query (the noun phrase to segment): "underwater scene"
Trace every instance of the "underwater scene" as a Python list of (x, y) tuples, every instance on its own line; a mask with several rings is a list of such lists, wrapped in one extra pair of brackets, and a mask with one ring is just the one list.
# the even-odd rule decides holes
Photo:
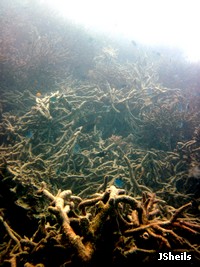
[(196, 266), (200, 263), (200, 62), (188, 62), (177, 48), (148, 46), (133, 40), (129, 40), (91, 31), (69, 20), (61, 19), (56, 13), (36, 1), (8, 0), (0, 0), (1, 29), (0, 34), (0, 207), (0, 266), (10, 267), (73, 267), (77, 266), (98, 267), (105, 265), (111, 267), (161, 264), (173, 262)]

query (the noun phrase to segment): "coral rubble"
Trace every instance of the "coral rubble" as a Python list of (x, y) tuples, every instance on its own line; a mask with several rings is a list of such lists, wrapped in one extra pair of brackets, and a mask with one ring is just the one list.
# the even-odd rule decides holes
[[(191, 254), (194, 263), (198, 262), (200, 257), (199, 244), (199, 201), (198, 178), (194, 174), (194, 168), (199, 169), (199, 149), (198, 130), (194, 125), (195, 111), (191, 116), (190, 123), (194, 130), (189, 141), (180, 141), (180, 136), (176, 136), (176, 143), (171, 150), (165, 148), (171, 148), (162, 135), (158, 141), (162, 149), (150, 148), (144, 143), (142, 148), (139, 141), (151, 119), (167, 122), (171, 112), (181, 119), (182, 115), (173, 105), (168, 113), (160, 113), (152, 107), (159, 104), (152, 102), (147, 112), (155, 110), (159, 117), (146, 118), (143, 100), (140, 107), (135, 99), (141, 97), (138, 92), (132, 91), (120, 98), (121, 91), (115, 91), (116, 97), (111, 99), (109, 88), (107, 93), (85, 86), (86, 96), (79, 95), (79, 90), (52, 93), (39, 98), (26, 91), (22, 94), (11, 96), (17, 99), (25, 109), (16, 111), (15, 102), (10, 101), (10, 94), (4, 94), (3, 110), (9, 105), (10, 112), (3, 112), (1, 124), (1, 162), (0, 166), (1, 176), (1, 225), (1, 252), (0, 264), (7, 266), (62, 266), (100, 266), (106, 262), (111, 266), (127, 265), (134, 260), (144, 263), (156, 262), (160, 251), (178, 253), (185, 251)], [(112, 124), (105, 127), (105, 118), (109, 119), (104, 105), (108, 105), (113, 117), (118, 117), (133, 130), (131, 134), (114, 135)], [(165, 103), (173, 96), (172, 92), (157, 88), (155, 94), (165, 98)], [(116, 179), (120, 179), (122, 188), (117, 188)], [(140, 112), (136, 112), (135, 105), (139, 108)], [(91, 110), (95, 111), (91, 118)]]

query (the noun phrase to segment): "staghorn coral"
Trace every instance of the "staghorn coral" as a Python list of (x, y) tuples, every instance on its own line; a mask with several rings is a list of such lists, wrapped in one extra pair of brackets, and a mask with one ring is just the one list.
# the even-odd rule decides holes
[[(1, 211), (0, 238), (1, 242), (0, 251), (1, 256), (0, 263), (15, 266), (75, 266), (79, 265), (100, 266), (109, 262), (110, 266), (131, 264), (137, 260), (150, 264), (157, 261), (157, 254), (159, 250), (176, 252), (185, 251), (192, 254), (193, 263), (199, 262), (199, 177), (193, 177), (194, 170), (199, 170), (199, 140), (198, 136), (199, 114), (199, 97), (183, 93), (181, 89), (170, 89), (159, 84), (156, 68), (148, 57), (141, 54), (134, 63), (127, 62), (123, 64), (116, 61), (117, 51), (108, 46), (93, 59), (92, 67), (85, 81), (75, 80), (68, 71), (74, 69), (82, 62), (78, 54), (74, 55), (68, 46), (60, 47), (61, 43), (66, 42), (70, 45), (72, 40), (68, 37), (59, 39), (54, 34), (50, 43), (47, 36), (41, 36), (36, 32), (30, 46), (24, 45), (10, 63), (14, 70), (16, 83), (23, 76), (23, 86), (18, 91), (2, 90), (0, 102), (1, 113), (0, 122), (0, 205)], [(8, 47), (7, 56), (12, 50), (12, 40), (9, 32), (6, 40)], [(39, 98), (36, 92), (44, 78), (47, 81)], [(117, 179), (121, 179), (123, 188), (119, 189), (114, 186)], [(45, 73), (37, 74), (46, 62)], [(48, 93), (49, 84), (53, 85), (54, 92)], [(10, 58), (1, 57), (2, 65)], [(71, 62), (70, 55), (76, 56)], [(34, 77), (41, 78), (34, 82)], [(90, 59), (94, 56), (91, 52)], [(26, 66), (27, 72), (23, 71)], [(59, 65), (57, 70), (55, 64)]]
[(185, 211), (192, 208), (192, 203), (190, 202), (176, 209), (168, 205), (152, 193), (144, 193), (141, 200), (128, 196), (123, 189), (118, 189), (114, 186), (109, 187), (103, 192), (84, 200), (72, 194), (71, 190), (58, 191), (57, 195), (53, 195), (46, 187), (44, 182), (41, 187), (37, 192), (38, 195), (45, 195), (51, 202), (48, 210), (52, 215), (43, 215), (37, 230), (31, 237), (22, 237), (10, 227), (1, 215), (0, 220), (4, 227), (4, 231), (8, 240), (8, 244), (4, 243), (1, 248), (2, 261), (7, 262), (11, 262), (12, 266), (23, 266), (23, 264), (35, 265), (52, 266), (47, 256), (50, 252), (54, 255), (59, 253), (61, 257), (55, 257), (53, 265), (60, 266), (65, 263), (69, 266), (100, 266), (108, 262), (110, 266), (116, 266), (120, 262), (128, 266), (128, 263), (137, 258), (137, 262), (142, 262), (147, 256), (150, 262), (156, 260), (158, 250), (165, 251), (186, 251), (191, 254), (193, 258), (193, 262), (198, 262), (200, 255), (199, 247), (196, 246), (195, 240), (192, 236), (198, 237), (200, 230), (198, 219), (191, 219)]

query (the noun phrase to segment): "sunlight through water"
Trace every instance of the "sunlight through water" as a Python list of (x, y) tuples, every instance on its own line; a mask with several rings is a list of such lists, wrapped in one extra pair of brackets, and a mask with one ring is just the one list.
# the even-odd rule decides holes
[(133, 39), (138, 42), (149, 45), (161, 45), (178, 47), (182, 50), (188, 60), (193, 61), (200, 61), (200, 37), (198, 33), (200, 22), (199, 10), (200, 4), (200, 0), (170, 0), (166, 1), (154, 0), (149, 1), (149, 0), (98, 0), (72, 0), (41, 0), (41, 3), (47, 5), (57, 11), (63, 16), (77, 23), (94, 30), (124, 37)]

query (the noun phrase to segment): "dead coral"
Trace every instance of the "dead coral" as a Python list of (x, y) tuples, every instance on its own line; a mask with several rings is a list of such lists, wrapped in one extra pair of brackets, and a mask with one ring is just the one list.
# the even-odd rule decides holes
[[(9, 241), (6, 246), (5, 242), (1, 248), (2, 261), (10, 262), (12, 266), (22, 266), (25, 262), (31, 266), (42, 264), (47, 267), (50, 264), (46, 258), (45, 254), (52, 253), (61, 253), (63, 262), (58, 263), (61, 265), (68, 261), (69, 266), (100, 266), (108, 261), (113, 266), (123, 258), (125, 264), (134, 258), (135, 253), (139, 252), (143, 254), (143, 258), (149, 257), (156, 258), (158, 250), (175, 252), (178, 251), (186, 251), (193, 254), (194, 259), (199, 260), (200, 256), (200, 251), (194, 240), (199, 238), (200, 228), (198, 219), (188, 217), (187, 210), (192, 208), (192, 203), (188, 203), (177, 209), (169, 206), (160, 199), (155, 194), (149, 193), (144, 193), (142, 200), (137, 200), (130, 196), (126, 195), (124, 190), (118, 189), (114, 186), (108, 188), (94, 197), (84, 200), (72, 194), (71, 190), (58, 191), (57, 195), (53, 195), (50, 191), (46, 189), (46, 185), (42, 182), (42, 186), (37, 192), (37, 194), (46, 196), (51, 202), (48, 211), (57, 217), (56, 221), (53, 226), (50, 218), (43, 218), (40, 223), (37, 230), (32, 237), (22, 237), (13, 230), (7, 223), (1, 215), (0, 220), (3, 225)], [(100, 258), (105, 254), (109, 248), (109, 258)], [(36, 258), (40, 258), (38, 263)], [(104, 236), (107, 232), (108, 236)]]

